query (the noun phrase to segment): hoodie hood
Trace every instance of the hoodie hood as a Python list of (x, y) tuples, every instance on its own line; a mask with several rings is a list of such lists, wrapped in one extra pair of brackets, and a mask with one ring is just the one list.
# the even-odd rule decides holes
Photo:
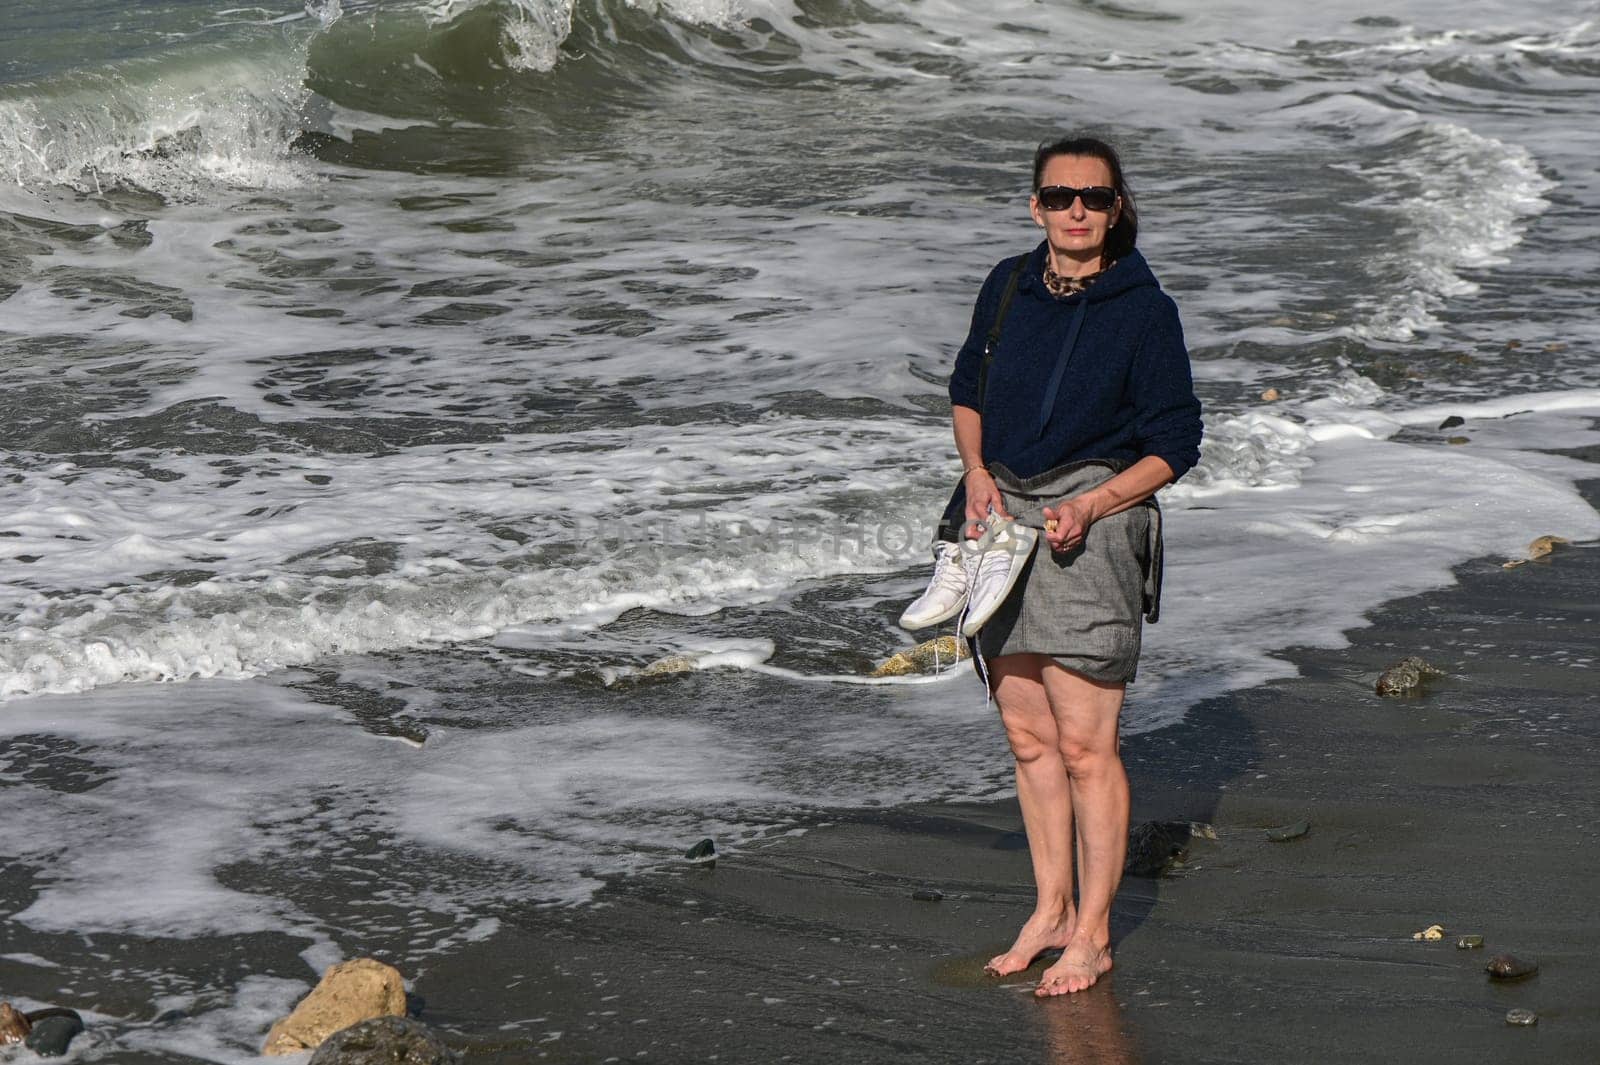
[[(1113, 299), (1130, 290), (1147, 286), (1159, 288), (1159, 284), (1140, 251), (1134, 249), (1117, 261), (1083, 292), (1060, 300), (1064, 303), (1084, 302), (1097, 303)], [(1018, 286), (1040, 298), (1053, 301), (1057, 299), (1044, 285), (1043, 270), (1049, 244), (1042, 240), (1030, 255)]]

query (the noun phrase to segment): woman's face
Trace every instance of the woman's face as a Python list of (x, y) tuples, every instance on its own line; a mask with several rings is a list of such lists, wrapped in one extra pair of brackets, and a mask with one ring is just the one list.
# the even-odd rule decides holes
[[(1097, 211), (1086, 209), (1080, 196), (1074, 199), (1068, 208), (1046, 211), (1035, 194), (1030, 200), (1030, 212), (1035, 222), (1044, 228), (1049, 245), (1054, 250), (1081, 260), (1102, 254), (1108, 233), (1120, 214), (1120, 199), (1107, 210)], [(1055, 156), (1047, 162), (1042, 172), (1041, 187), (1062, 186), (1078, 189), (1095, 186), (1115, 187), (1109, 166), (1101, 159), (1091, 156)]]

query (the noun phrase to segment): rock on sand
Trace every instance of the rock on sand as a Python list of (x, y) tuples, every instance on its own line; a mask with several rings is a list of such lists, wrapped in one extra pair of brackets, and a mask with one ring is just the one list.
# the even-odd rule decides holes
[(1130, 831), (1124, 873), (1130, 876), (1155, 878), (1167, 875), (1187, 858), (1189, 842), (1195, 833), (1191, 823), (1178, 821), (1164, 822), (1151, 821), (1140, 824)]
[(970, 656), (970, 651), (965, 640), (952, 636), (940, 636), (922, 643), (906, 651), (898, 652), (882, 663), (873, 671), (872, 676), (881, 677), (934, 673)]
[(1428, 677), (1445, 675), (1443, 671), (1414, 656), (1410, 656), (1391, 665), (1383, 671), (1376, 684), (1376, 693), (1380, 696), (1419, 695)]
[(361, 958), (337, 964), (328, 968), (319, 983), (291, 1014), (273, 1025), (261, 1052), (267, 1055), (292, 1054), (317, 1047), (332, 1034), (364, 1020), (387, 1016), (403, 1017), (406, 1012), (406, 1000), (402, 977), (397, 969), (370, 958)]
[(312, 1057), (309, 1065), (454, 1065), (460, 1058), (422, 1024), (408, 1018), (391, 1016), (366, 1020), (341, 1030), (327, 1038)]
[(1485, 970), (1493, 980), (1518, 980), (1535, 974), (1538, 970), (1538, 963), (1531, 959), (1525, 959), (1509, 954), (1501, 954), (1491, 957), (1485, 966)]
[(0, 1045), (13, 1044), (21, 1041), (30, 1033), (31, 1025), (26, 1016), (17, 1010), (9, 1003), (0, 1003)]

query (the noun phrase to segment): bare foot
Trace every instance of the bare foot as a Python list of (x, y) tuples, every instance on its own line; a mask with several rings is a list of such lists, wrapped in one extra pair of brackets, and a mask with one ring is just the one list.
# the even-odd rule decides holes
[(1070, 942), (1075, 921), (1074, 914), (1070, 912), (1058, 917), (1034, 913), (1025, 924), (1009, 950), (991, 959), (985, 966), (985, 972), (997, 977), (1009, 975), (1027, 969), (1038, 955), (1047, 950), (1065, 947)]
[(1074, 993), (1088, 989), (1113, 967), (1111, 950), (1080, 939), (1068, 944), (1059, 960), (1044, 973), (1035, 992), (1036, 996), (1043, 997)]

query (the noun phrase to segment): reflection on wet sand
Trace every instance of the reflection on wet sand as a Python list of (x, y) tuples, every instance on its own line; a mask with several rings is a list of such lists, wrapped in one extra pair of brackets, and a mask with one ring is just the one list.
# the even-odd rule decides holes
[(1044, 1040), (1047, 1050), (1041, 1065), (1137, 1065), (1141, 1060), (1126, 1030), (1121, 1008), (1112, 985), (1113, 975), (1108, 975), (1092, 988), (1079, 993), (1054, 997), (1039, 1002), (1040, 1023), (1045, 1026)]

